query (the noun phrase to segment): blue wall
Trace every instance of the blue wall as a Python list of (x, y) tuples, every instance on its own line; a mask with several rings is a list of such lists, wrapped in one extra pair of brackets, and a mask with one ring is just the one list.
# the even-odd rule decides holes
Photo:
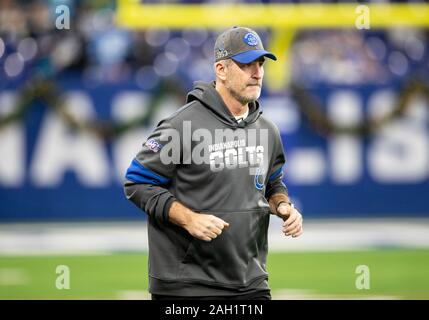
[[(262, 102), (265, 115), (277, 123), (280, 128), (287, 156), (287, 163), (285, 167), (285, 181), (290, 190), (290, 194), (307, 217), (429, 216), (429, 130), (427, 112), (427, 104), (417, 101), (410, 108), (409, 114), (389, 124), (376, 134), (367, 138), (338, 135), (327, 137), (317, 134), (299, 111), (296, 102), (287, 95), (269, 96), (265, 93)], [(123, 195), (121, 180), (125, 169), (158, 119), (180, 107), (182, 101), (166, 96), (151, 124), (128, 132), (118, 139), (108, 142), (78, 135), (67, 127), (51, 110), (40, 103), (34, 104), (23, 122), (17, 122), (0, 131), (0, 151), (3, 159), (0, 163), (0, 221), (108, 219), (139, 219), (142, 215)], [(75, 75), (70, 74), (63, 77), (59, 83), (64, 92), (72, 95), (66, 101), (77, 104), (68, 107), (82, 117), (93, 111), (93, 117), (101, 119), (128, 117), (134, 112), (147, 110), (150, 95), (141, 91), (131, 83), (88, 87)], [(398, 85), (380, 86), (316, 86), (308, 90), (327, 108), (324, 112), (340, 123), (364, 119), (370, 113), (371, 105), (393, 105), (397, 100)], [(57, 143), (56, 150), (67, 144), (79, 150), (76, 144), (89, 142), (89, 152), (82, 152), (72, 163), (80, 163), (84, 168), (76, 169), (76, 165), (67, 165), (70, 154), (65, 159), (49, 153), (49, 143)], [(12, 96), (18, 94), (14, 89), (0, 91), (0, 99), (6, 95)], [(79, 170), (92, 173), (90, 180), (85, 180)], [(58, 173), (53, 176), (49, 174), (50, 167)], [(341, 115), (343, 109), (350, 110)], [(17, 150), (23, 150), (22, 157)], [(58, 139), (52, 139), (55, 134)]]

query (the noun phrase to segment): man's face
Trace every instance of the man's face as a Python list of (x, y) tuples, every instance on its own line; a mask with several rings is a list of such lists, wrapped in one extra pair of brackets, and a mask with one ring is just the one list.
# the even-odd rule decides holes
[(225, 87), (230, 92), (233, 97), (243, 104), (246, 104), (254, 101), (258, 99), (261, 93), (262, 83), (264, 72), (263, 65), (265, 61), (264, 56), (248, 64), (239, 63), (231, 59), (226, 62), (226, 74)]

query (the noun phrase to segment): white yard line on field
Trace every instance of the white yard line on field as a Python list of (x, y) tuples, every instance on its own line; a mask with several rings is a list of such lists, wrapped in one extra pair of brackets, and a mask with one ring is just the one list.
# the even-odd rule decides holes
[(151, 297), (149, 292), (148, 291), (132, 290), (121, 290), (123, 291), (118, 291), (118, 299), (123, 300), (151, 300)]
[(401, 298), (393, 296), (369, 295), (358, 295), (346, 294), (342, 295), (324, 294), (320, 294), (316, 292), (311, 290), (293, 289), (284, 289), (280, 290), (273, 290), (271, 294), (273, 300), (396, 300)]
[[(145, 221), (132, 221), (130, 222), (114, 222), (50, 223), (16, 224), (0, 224), (0, 255), (71, 255), (102, 254), (118, 252), (148, 252), (147, 225)], [(282, 222), (279, 218), (272, 216), (270, 221), (269, 244), (269, 251), (328, 251), (374, 249), (387, 248), (429, 248), (429, 219), (321, 219), (317, 220), (306, 219), (304, 223), (304, 234), (298, 238), (285, 237), (281, 232)]]

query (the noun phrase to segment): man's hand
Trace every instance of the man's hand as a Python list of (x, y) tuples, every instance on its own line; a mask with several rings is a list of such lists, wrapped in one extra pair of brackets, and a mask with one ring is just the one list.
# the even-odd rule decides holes
[(222, 233), (223, 229), (229, 226), (229, 224), (223, 220), (213, 215), (207, 214), (201, 214), (193, 212), (189, 214), (188, 221), (183, 226), (192, 236), (198, 239), (206, 241), (210, 241), (214, 239)]
[(214, 239), (221, 234), (224, 228), (229, 226), (229, 224), (223, 220), (213, 215), (196, 213), (183, 205), (177, 201), (174, 201), (170, 209), (169, 214), (169, 220), (173, 223), (184, 228), (186, 230), (194, 237), (201, 240), (206, 241), (210, 241)]
[(302, 225), (303, 223), (303, 219), (301, 213), (296, 209), (295, 209), (293, 204), (281, 203), (277, 209), (277, 215), (284, 220), (283, 225), (283, 233), (287, 236), (291, 235), (294, 239), (299, 236), (303, 233), (303, 229)]

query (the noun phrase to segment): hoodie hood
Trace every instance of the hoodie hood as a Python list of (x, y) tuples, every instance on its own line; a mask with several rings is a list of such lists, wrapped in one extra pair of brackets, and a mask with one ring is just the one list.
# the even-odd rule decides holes
[(240, 122), (237, 121), (225, 104), (222, 98), (215, 88), (215, 81), (209, 82), (198, 81), (194, 83), (194, 89), (187, 94), (186, 104), (196, 100), (198, 101), (211, 112), (212, 112), (219, 121), (228, 126), (235, 129), (238, 128), (243, 128), (249, 124), (256, 122), (259, 117), (262, 113), (260, 110), (258, 101), (249, 103), (249, 113), (247, 118)]

